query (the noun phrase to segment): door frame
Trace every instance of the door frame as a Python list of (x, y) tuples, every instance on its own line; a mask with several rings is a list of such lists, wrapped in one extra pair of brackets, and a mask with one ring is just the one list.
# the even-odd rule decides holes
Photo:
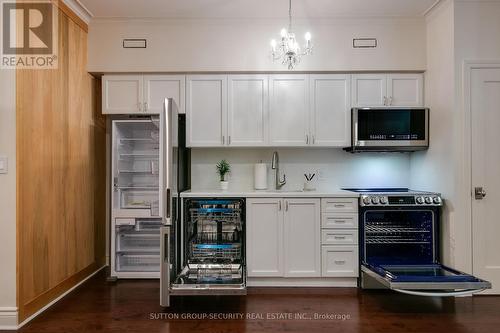
[(473, 219), (472, 200), (474, 200), (472, 196), (472, 145), (472, 111), (471, 100), (472, 88), (471, 83), (472, 71), (478, 69), (500, 69), (500, 59), (487, 60), (473, 59), (469, 60), (464, 60), (462, 66), (462, 85), (461, 89), (462, 95), (461, 103), (462, 108), (460, 108), (462, 114), (460, 118), (461, 124), (459, 129), (462, 135), (459, 150), (459, 160), (460, 174), (459, 186), (460, 192), (458, 193), (459, 201), (458, 207), (463, 207), (463, 215), (466, 229), (470, 231), (468, 241), (470, 246), (470, 250), (467, 254), (467, 267), (474, 275), (473, 230)]

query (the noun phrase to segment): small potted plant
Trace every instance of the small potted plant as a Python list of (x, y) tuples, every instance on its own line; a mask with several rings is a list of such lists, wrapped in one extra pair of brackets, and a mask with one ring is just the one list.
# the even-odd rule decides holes
[(229, 185), (229, 183), (226, 179), (226, 175), (230, 172), (230, 167), (229, 163), (225, 160), (221, 160), (216, 166), (217, 172), (219, 174), (220, 178), (220, 184), (221, 190), (227, 190)]

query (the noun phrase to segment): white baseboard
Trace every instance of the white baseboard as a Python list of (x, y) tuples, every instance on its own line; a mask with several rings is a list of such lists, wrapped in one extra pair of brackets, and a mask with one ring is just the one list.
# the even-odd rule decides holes
[(254, 277), (250, 278), (247, 278), (247, 286), (252, 287), (357, 287), (357, 278), (280, 278), (258, 277)]
[(0, 331), (3, 330), (16, 330), (18, 327), (17, 322), (18, 324), (18, 308), (16, 307), (0, 307)]
[(18, 325), (15, 329), (19, 329), (25, 325), (39, 315), (56, 303), (70, 293), (89, 279), (106, 267), (107, 266), (102, 266), (84, 279), (68, 290), (59, 296), (42, 308)]

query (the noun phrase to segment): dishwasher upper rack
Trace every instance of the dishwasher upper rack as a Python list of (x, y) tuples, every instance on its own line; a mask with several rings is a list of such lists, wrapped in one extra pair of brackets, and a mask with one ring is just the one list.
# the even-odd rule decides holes
[(225, 223), (230, 223), (241, 224), (242, 221), (241, 214), (242, 213), (240, 209), (224, 208), (192, 208), (189, 210), (190, 218), (190, 222), (193, 223), (200, 221), (207, 222), (207, 221)]

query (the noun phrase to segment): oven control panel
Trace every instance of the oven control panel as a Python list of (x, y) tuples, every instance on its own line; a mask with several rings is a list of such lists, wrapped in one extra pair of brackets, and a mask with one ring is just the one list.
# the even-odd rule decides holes
[(440, 196), (436, 194), (400, 195), (374, 194), (370, 194), (366, 195), (362, 195), (360, 199), (360, 206), (442, 206), (443, 202)]

